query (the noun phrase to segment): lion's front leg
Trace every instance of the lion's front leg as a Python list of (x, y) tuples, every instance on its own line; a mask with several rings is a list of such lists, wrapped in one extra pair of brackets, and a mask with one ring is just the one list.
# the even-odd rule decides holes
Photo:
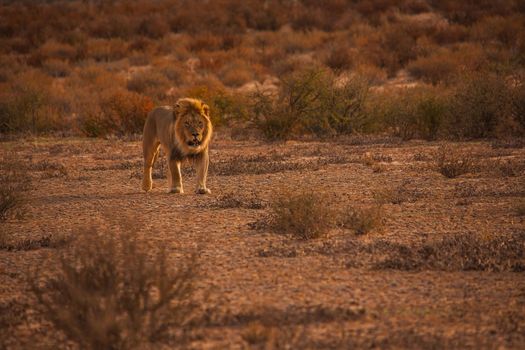
[(181, 161), (173, 159), (170, 159), (169, 162), (168, 187), (168, 193), (183, 193), (183, 189), (181, 171)]
[(209, 194), (212, 192), (206, 186), (207, 175), (208, 171), (209, 161), (208, 148), (196, 157), (195, 162), (196, 160), (197, 177), (198, 185), (196, 191), (197, 194)]

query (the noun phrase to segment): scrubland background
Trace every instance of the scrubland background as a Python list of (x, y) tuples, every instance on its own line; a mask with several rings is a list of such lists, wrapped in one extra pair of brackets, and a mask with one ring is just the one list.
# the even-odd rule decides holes
[(140, 133), (146, 113), (155, 105), (171, 103), (180, 96), (201, 97), (212, 106), (214, 122), (218, 125), (230, 125), (234, 135), (244, 135), (246, 127), (269, 139), (283, 139), (305, 135), (330, 136), (336, 134), (385, 132), (408, 139), (507, 137), (522, 134), (524, 129), (525, 2), (520, 0), (476, 1), (430, 0), (328, 1), (240, 0), (192, 1), (158, 0), (150, 1), (3, 1), (0, 6), (0, 131), (3, 135), (20, 133), (99, 136)]

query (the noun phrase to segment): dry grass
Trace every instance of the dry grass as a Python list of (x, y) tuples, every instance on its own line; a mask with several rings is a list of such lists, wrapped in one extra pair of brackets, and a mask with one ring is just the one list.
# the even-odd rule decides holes
[(381, 228), (384, 214), (381, 206), (375, 205), (370, 206), (356, 207), (349, 207), (341, 213), (341, 216), (339, 220), (343, 228), (350, 229), (357, 235), (364, 235)]
[(29, 279), (31, 290), (39, 304), (39, 309), (55, 328), (80, 347), (90, 349), (105, 349), (140, 348), (162, 343), (170, 343), (179, 338), (182, 330), (193, 317), (196, 305), (192, 301), (196, 269), (194, 258), (180, 262), (177, 267), (173, 268), (167, 257), (165, 250), (151, 251), (130, 227), (125, 230), (120, 231), (97, 227), (81, 230), (73, 243), (66, 249), (59, 252), (56, 259), (57, 271), (50, 277), (41, 270)]
[(463, 174), (471, 172), (476, 169), (476, 164), (473, 158), (468, 154), (452, 148), (447, 146), (442, 146), (438, 151), (436, 159), (436, 165), (439, 172), (443, 175), (448, 178), (455, 178)]
[(486, 236), (474, 234), (456, 234), (448, 235), (439, 240), (421, 245), (385, 244), (376, 243), (376, 249), (382, 250), (388, 257), (376, 263), (375, 267), (380, 269), (387, 268), (405, 270), (417, 270), (422, 269), (456, 271), (511, 271), (518, 272), (525, 271), (525, 233), (521, 232), (506, 234)]
[(335, 226), (337, 214), (329, 203), (327, 197), (315, 192), (304, 191), (297, 193), (284, 193), (277, 195), (270, 204), (271, 212), (269, 222), (270, 227), (276, 232), (281, 233), (290, 234), (297, 238), (306, 240), (318, 238), (327, 234), (331, 228)]

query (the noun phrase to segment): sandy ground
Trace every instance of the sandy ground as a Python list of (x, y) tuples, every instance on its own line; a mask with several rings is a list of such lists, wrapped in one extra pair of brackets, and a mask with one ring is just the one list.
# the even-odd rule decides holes
[[(510, 268), (471, 270), (453, 267), (445, 269), (425, 267), (400, 269), (380, 268), (378, 264), (396, 244), (412, 247), (449, 235), (464, 234), (486, 238), (525, 233), (524, 217), (516, 213), (515, 207), (525, 196), (525, 149), (507, 144), (497, 146), (487, 142), (449, 144), (452, 148), (471, 155), (480, 168), (451, 180), (436, 171), (436, 156), (442, 143), (355, 139), (318, 142), (267, 143), (258, 141), (236, 141), (218, 138), (212, 144), (209, 183), (212, 195), (194, 195), (195, 177), (188, 164), (184, 176), (185, 194), (167, 194), (163, 163), (157, 165), (153, 191), (147, 194), (140, 191), (141, 143), (136, 141), (71, 139), (40, 139), (1, 143), (1, 157), (13, 155), (32, 164), (33, 189), (28, 193), (29, 200), (23, 218), (11, 218), (0, 226), (11, 248), (0, 250), (0, 333), (7, 348), (47, 348), (46, 337), (54, 338), (47, 325), (23, 321), (32, 317), (30, 298), (25, 281), (26, 272), (58, 248), (49, 247), (42, 239), (73, 235), (79, 229), (110, 218), (133, 218), (150, 241), (163, 244), (173, 256), (198, 249), (203, 273), (200, 287), (210, 291), (206, 307), (212, 319), (198, 330), (189, 347), (210, 349), (264, 347), (250, 337), (256, 327), (265, 327), (288, 348), (525, 348), (525, 272)], [(268, 216), (268, 204), (275, 194), (285, 190), (304, 190), (324, 193), (332, 198), (334, 205), (366, 205), (381, 202), (381, 227), (359, 237), (347, 229), (334, 229), (325, 237), (308, 242), (253, 226)], [(387, 199), (394, 189), (403, 197), (396, 205)], [(28, 335), (32, 332), (39, 337), (37, 343)]]

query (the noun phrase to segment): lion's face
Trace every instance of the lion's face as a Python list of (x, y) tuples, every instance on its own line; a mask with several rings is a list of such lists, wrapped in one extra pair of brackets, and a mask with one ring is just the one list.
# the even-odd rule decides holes
[(184, 141), (188, 147), (196, 147), (200, 146), (203, 140), (206, 131), (207, 123), (206, 117), (202, 115), (197, 112), (192, 112), (183, 116), (181, 122), (184, 137)]

